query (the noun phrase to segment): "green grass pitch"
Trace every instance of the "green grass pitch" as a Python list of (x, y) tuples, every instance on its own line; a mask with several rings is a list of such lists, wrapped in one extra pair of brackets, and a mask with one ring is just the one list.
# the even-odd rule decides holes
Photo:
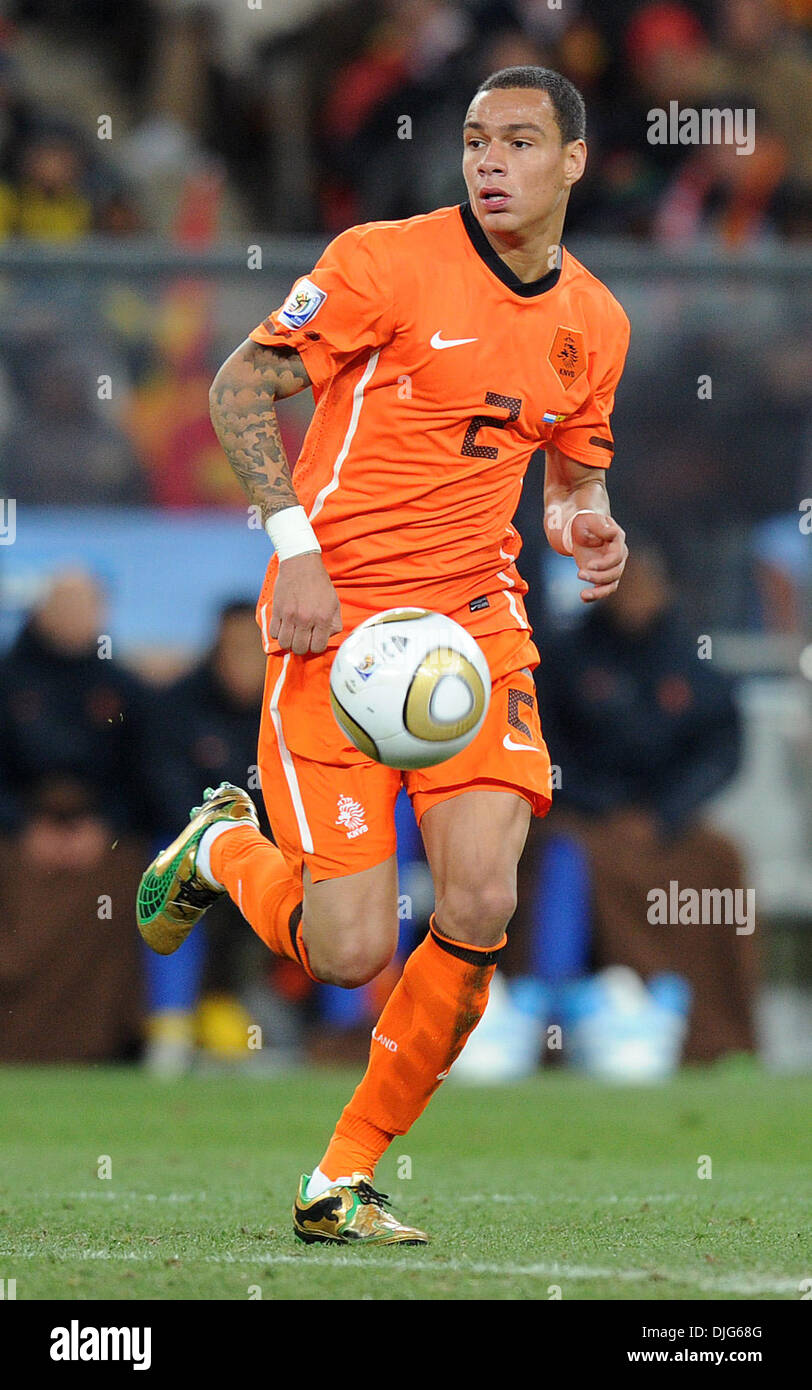
[[(357, 1077), (355, 1072), (306, 1070), (265, 1079), (201, 1075), (161, 1084), (130, 1068), (50, 1069), (6, 1068), (0, 1072), (0, 1112), (5, 1133), (0, 1148), (0, 1278), (16, 1280), (17, 1300), (46, 1299), (551, 1299), (647, 1300), (800, 1299), (802, 1280), (811, 1278), (809, 1156), (810, 1078), (766, 1076), (754, 1066), (689, 1071), (658, 1088), (608, 1088), (557, 1070), (501, 1089), (444, 1085), (410, 1135), (394, 1142), (375, 1179), (405, 1217), (430, 1231), (429, 1248), (348, 1250), (302, 1246), (293, 1237), (288, 1216), (299, 1174), (317, 1161), (330, 1130)], [(108, 1157), (112, 1178), (98, 1177)]]

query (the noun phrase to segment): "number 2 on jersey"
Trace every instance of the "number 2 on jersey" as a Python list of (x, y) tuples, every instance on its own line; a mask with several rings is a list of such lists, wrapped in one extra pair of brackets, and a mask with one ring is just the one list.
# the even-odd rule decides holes
[(481, 415), (474, 416), (467, 427), (461, 450), (462, 455), (495, 460), (498, 456), (498, 448), (487, 445), (476, 445), (475, 440), (478, 432), (484, 425), (502, 429), (519, 418), (523, 400), (487, 390), (485, 399), (487, 404), (507, 409), (510, 413), (507, 420), (500, 420)]

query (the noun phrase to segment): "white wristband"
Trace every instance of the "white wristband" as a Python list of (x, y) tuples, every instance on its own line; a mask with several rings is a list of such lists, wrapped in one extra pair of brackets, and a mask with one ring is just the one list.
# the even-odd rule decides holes
[(303, 507), (299, 505), (280, 510), (265, 521), (265, 529), (274, 547), (280, 562), (304, 553), (320, 552), (321, 548)]
[(567, 555), (573, 555), (572, 542), (572, 531), (573, 523), (576, 517), (583, 514), (592, 514), (601, 515), (594, 509), (580, 509), (574, 513), (564, 526), (561, 539), (562, 548)]

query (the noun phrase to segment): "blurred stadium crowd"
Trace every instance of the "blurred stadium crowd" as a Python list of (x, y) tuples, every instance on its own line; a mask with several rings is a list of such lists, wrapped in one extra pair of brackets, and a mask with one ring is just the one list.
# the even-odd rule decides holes
[[(215, 0), (133, 0), (123, 9), (88, 0), (19, 0), (6, 6), (0, 73), (2, 97), (0, 233), (69, 240), (93, 229), (107, 233), (165, 232), (176, 210), (179, 184), (205, 172), (223, 185), (223, 231), (332, 232), (367, 219), (408, 216), (459, 198), (459, 118), (479, 81), (499, 67), (529, 63), (555, 67), (573, 80), (588, 101), (590, 162), (567, 217), (569, 232), (617, 233), (678, 243), (710, 232), (730, 245), (771, 235), (808, 236), (812, 185), (812, 113), (810, 109), (809, 9), (803, 0), (618, 0), (565, 0), (269, 0), (260, 6)], [(756, 158), (742, 160), (731, 148), (645, 143), (646, 112), (675, 100), (683, 106), (753, 107), (760, 131)], [(115, 136), (109, 148), (95, 138), (98, 113), (111, 114)], [(65, 111), (58, 121), (53, 113), (54, 59)], [(408, 135), (397, 123), (403, 114), (412, 122)]]
[[(409, 215), (465, 197), (459, 169), (461, 116), (478, 82), (499, 66), (541, 62), (569, 75), (587, 98), (590, 165), (568, 213), (567, 242), (622, 300), (632, 320), (632, 347), (618, 400), (612, 502), (640, 553), (617, 600), (577, 628), (570, 567), (540, 545), (540, 469), (530, 469), (519, 519), (534, 624), (542, 642), (541, 711), (561, 777), (560, 816), (533, 832), (508, 965), (536, 1022), (552, 1007), (527, 982), (559, 988), (597, 966), (627, 964), (642, 977), (677, 970), (694, 995), (685, 1055), (706, 1060), (754, 1048), (763, 941), (722, 928), (664, 936), (645, 926), (645, 886), (670, 879), (735, 888), (757, 880), (767, 916), (811, 928), (812, 904), (801, 866), (812, 835), (809, 682), (797, 674), (812, 602), (809, 544), (798, 510), (812, 493), (812, 342), (809, 295), (812, 173), (810, 14), (806, 0), (563, 0), (265, 0), (262, 5), (171, 0), (11, 0), (0, 19), (0, 495), (15, 500), (21, 541), (0, 551), (0, 611), (8, 648), (0, 666), (0, 1060), (132, 1057), (143, 1045), (155, 1068), (186, 1065), (197, 1041), (221, 1059), (245, 1058), (246, 1025), (261, 1022), (277, 1061), (361, 1047), (392, 977), (347, 997), (266, 956), (228, 903), (217, 906), (174, 963), (142, 958), (131, 922), (133, 885), (156, 842), (171, 838), (205, 786), (226, 778), (252, 788), (263, 666), (249, 586), (220, 586), (207, 648), (179, 601), (172, 649), (99, 648), (100, 633), (115, 632), (119, 588), (87, 558), (114, 511), (190, 517), (245, 513), (243, 495), (225, 464), (208, 420), (207, 389), (218, 363), (308, 269), (329, 236), (358, 221)], [(754, 108), (757, 146), (746, 159), (726, 145), (649, 144), (646, 113), (669, 104)], [(400, 822), (404, 952), (427, 920), (431, 895), (408, 806)], [(58, 564), (23, 538), (26, 509), (62, 521), (77, 563)], [(280, 413), (289, 456), (295, 459), (308, 419), (304, 395)], [(721, 632), (715, 661), (697, 661), (697, 633)], [(735, 784), (713, 830), (702, 824), (706, 809)], [(261, 272), (246, 268), (246, 247), (265, 250)], [(194, 259), (192, 271), (165, 262), (167, 248)], [(122, 571), (151, 563), (148, 554), (121, 557)], [(207, 553), (187, 540), (189, 569)], [(603, 767), (589, 753), (600, 727)]]

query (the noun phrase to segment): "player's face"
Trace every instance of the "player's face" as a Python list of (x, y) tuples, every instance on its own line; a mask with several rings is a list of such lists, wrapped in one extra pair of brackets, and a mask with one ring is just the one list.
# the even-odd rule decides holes
[(563, 214), (571, 186), (583, 173), (586, 151), (584, 141), (576, 140), (563, 145), (549, 94), (533, 89), (497, 89), (479, 94), (470, 105), (464, 127), (463, 171), (472, 209), (486, 232), (511, 238), (529, 232)]

